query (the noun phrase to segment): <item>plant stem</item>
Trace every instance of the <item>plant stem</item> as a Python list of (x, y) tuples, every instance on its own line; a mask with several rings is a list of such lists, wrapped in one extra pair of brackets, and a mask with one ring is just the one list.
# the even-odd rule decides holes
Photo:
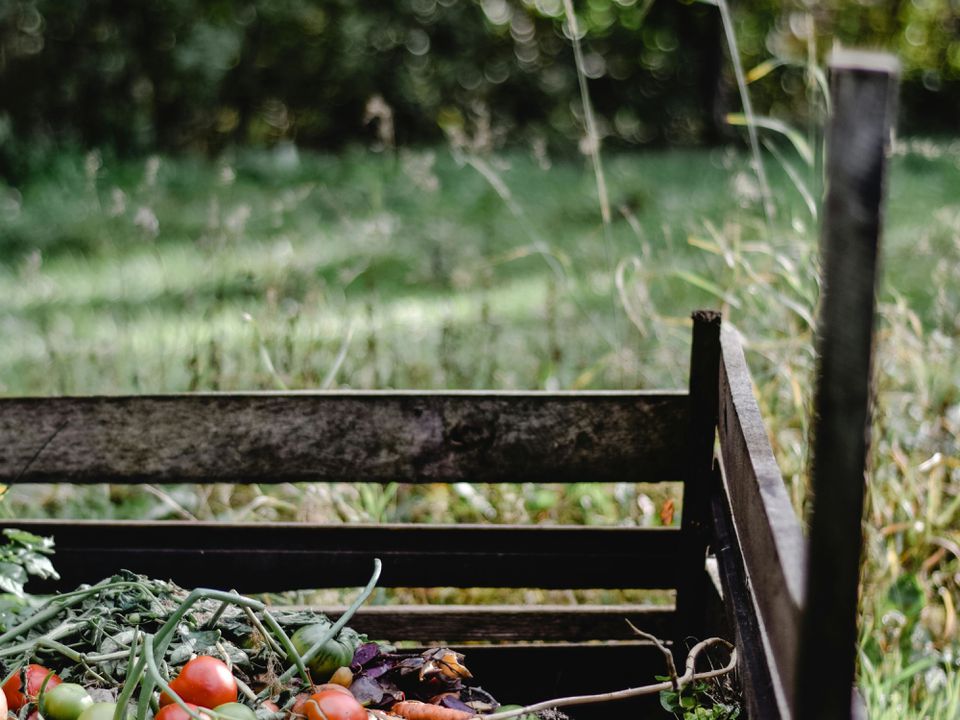
[(152, 682), (159, 686), (162, 692), (166, 693), (172, 700), (194, 720), (204, 720), (202, 716), (191, 709), (187, 705), (177, 693), (173, 690), (162, 676), (158, 669), (154, 655), (153, 636), (147, 635), (144, 640), (144, 657), (146, 661), (146, 667)]
[[(286, 659), (286, 653), (285, 649), (281, 647), (271, 635), (271, 633), (266, 629), (253, 611), (245, 606), (244, 610), (253, 627), (258, 631), (272, 650), (285, 659)], [(264, 610), (265, 615), (268, 612)]]
[[(189, 609), (200, 599), (210, 599), (233, 604), (237, 606), (261, 611), (268, 626), (272, 630), (294, 665), (288, 672), (291, 676), (294, 671), (298, 671), (305, 683), (310, 681), (305, 665), (286, 634), (270, 613), (262, 602), (233, 593), (203, 588), (197, 588), (192, 591), (172, 614), (156, 634), (155, 643), (155, 657), (157, 661), (163, 656), (177, 626)], [(376, 577), (379, 577), (379, 560), (376, 560), (377, 566)]]
[(292, 660), (294, 664), (284, 675), (288, 678), (296, 670), (304, 681), (309, 684), (310, 678), (306, 668), (306, 659), (300, 656), (292, 642), (283, 629), (269, 611), (264, 608), (262, 612), (267, 625), (278, 639), (286, 653), (288, 659)]
[(768, 232), (772, 232), (772, 223), (775, 210), (772, 199), (772, 195), (766, 175), (759, 144), (752, 105), (747, 87), (734, 31), (732, 19), (726, 0), (716, 0), (720, 12), (729, 51), (734, 69), (745, 117), (747, 118), (747, 130), (752, 153), (754, 158), (755, 170), (760, 187)]
[(12, 646), (0, 650), (0, 657), (4, 657), (12, 655), (31, 649), (38, 641), (45, 640), (57, 640), (71, 633), (82, 624), (77, 623), (65, 623), (50, 631), (41, 637)]
[(142, 656), (137, 663), (136, 650), (139, 643), (140, 632), (137, 628), (129, 650), (129, 661), (127, 665), (125, 680), (118, 698), (113, 720), (126, 720), (126, 708), (145, 669), (145, 660)]
[[(382, 565), (380, 559), (374, 559), (374, 569), (370, 580), (357, 597), (340, 618), (331, 627), (325, 635), (302, 656), (303, 663), (309, 663), (320, 651), (322, 647), (342, 629), (372, 592), (380, 576)], [(296, 669), (292, 667), (280, 676), (279, 682), (283, 683), (289, 680)], [(265, 619), (272, 620), (271, 616), (267, 615)]]
[(15, 627), (0, 635), (0, 646), (13, 639), (23, 634), (34, 627), (54, 617), (63, 610), (77, 604), (87, 597), (108, 589), (133, 586), (141, 589), (150, 597), (155, 600), (155, 596), (141, 583), (126, 581), (113, 582), (106, 580), (90, 587), (56, 596), (48, 601), (48, 605)]

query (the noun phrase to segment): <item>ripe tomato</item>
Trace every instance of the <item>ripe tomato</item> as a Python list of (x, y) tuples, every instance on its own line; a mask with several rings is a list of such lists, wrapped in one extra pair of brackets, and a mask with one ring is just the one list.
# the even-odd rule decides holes
[(293, 717), (300, 718), (305, 716), (304, 706), (309, 699), (310, 694), (305, 692), (296, 695), (294, 703), (290, 709), (290, 712)]
[[(17, 711), (29, 702), (36, 700), (37, 696), (46, 677), (50, 676), (43, 690), (49, 691), (61, 683), (61, 679), (52, 671), (40, 665), (30, 664), (13, 675), (2, 687), (8, 709), (13, 711)], [(26, 693), (22, 692), (25, 677)]]
[[(192, 703), (202, 707), (213, 708), (220, 705), (237, 701), (238, 686), (225, 662), (210, 656), (200, 656), (185, 664), (178, 675), (170, 684), (171, 689), (178, 694), (185, 703)], [(172, 703), (172, 699), (164, 693), (160, 699), (160, 705), (164, 706)]]
[(325, 683), (314, 687), (313, 694), (329, 691), (334, 691), (344, 693), (351, 696), (353, 696), (349, 689), (341, 685), (333, 683)]
[(304, 709), (308, 720), (366, 720), (367, 712), (353, 696), (337, 691), (330, 690), (313, 694), (305, 704)]
[[(182, 709), (179, 705), (172, 703), (161, 708), (154, 717), (154, 720), (192, 720), (189, 714)], [(202, 711), (202, 708), (192, 703), (185, 703), (192, 711), (200, 714), (201, 717), (208, 718), (212, 720), (212, 716)]]
[(51, 690), (46, 690), (40, 700), (41, 714), (48, 720), (77, 720), (81, 713), (93, 704), (93, 699), (82, 685), (74, 683), (61, 683)]

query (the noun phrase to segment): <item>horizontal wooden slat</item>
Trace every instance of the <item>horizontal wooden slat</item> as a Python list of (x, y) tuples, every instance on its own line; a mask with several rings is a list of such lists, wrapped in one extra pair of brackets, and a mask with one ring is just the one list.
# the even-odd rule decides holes
[(680, 479), (687, 398), (684, 393), (607, 392), (544, 393), (434, 392), (307, 392), (114, 397), (0, 398), (0, 482), (267, 482), (297, 481), (504, 482), (658, 481)]
[(774, 457), (752, 390), (751, 381), (742, 349), (733, 330), (724, 329), (722, 333), (722, 353), (719, 425), (720, 448), (724, 483), (732, 510), (735, 529), (765, 634), (769, 641), (769, 667), (781, 715), (788, 717), (793, 694), (800, 629), (805, 551), (802, 532)]
[(22, 528), (41, 535), (52, 535), (56, 543), (56, 564), (62, 575), (61, 581), (45, 588), (70, 589), (82, 582), (92, 582), (123, 569), (174, 580), (185, 587), (204, 586), (251, 592), (358, 586), (367, 582), (374, 558), (383, 560), (382, 587), (530, 587), (556, 589), (573, 588), (672, 588), (682, 568), (677, 564), (685, 541), (678, 530), (569, 526), (391, 525), (313, 525), (289, 523), (230, 524), (190, 522), (7, 521), (1, 526)]
[[(409, 640), (421, 642), (450, 643), (470, 641), (503, 642), (529, 641), (578, 642), (597, 640), (628, 640), (637, 638), (626, 621), (647, 632), (659, 637), (668, 637), (672, 630), (674, 612), (671, 606), (631, 605), (616, 605), (544, 606), (492, 605), (387, 605), (362, 607), (350, 621), (350, 626), (372, 638), (394, 641)], [(335, 618), (342, 614), (343, 608), (316, 608)]]
[[(537, 645), (481, 646), (454, 647), (465, 655), (465, 663), (480, 685), (502, 703), (528, 704), (558, 697), (614, 691), (658, 682), (654, 676), (667, 674), (663, 656), (651, 643), (572, 644), (554, 643)], [(577, 706), (568, 709), (567, 713), (577, 720), (608, 720), (612, 717), (637, 718), (665, 718), (657, 694), (640, 699)]]

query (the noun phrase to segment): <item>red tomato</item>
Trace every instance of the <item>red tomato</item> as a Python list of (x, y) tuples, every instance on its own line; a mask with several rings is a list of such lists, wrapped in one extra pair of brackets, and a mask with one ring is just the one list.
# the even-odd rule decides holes
[(290, 710), (291, 714), (295, 717), (303, 717), (305, 714), (304, 707), (310, 696), (308, 693), (300, 693), (295, 697), (295, 701)]
[[(189, 714), (178, 705), (173, 702), (161, 708), (154, 717), (154, 720), (192, 720)], [(202, 717), (211, 718), (211, 716), (203, 712), (202, 709), (195, 704), (189, 703), (185, 704), (193, 711), (199, 713)]]
[[(185, 664), (179, 674), (170, 684), (171, 689), (179, 695), (184, 702), (208, 708), (213, 708), (220, 705), (237, 701), (238, 686), (225, 662), (210, 656), (200, 656)], [(172, 703), (172, 699), (164, 693), (160, 699), (160, 705), (165, 706)]]
[[(61, 679), (52, 671), (40, 665), (30, 664), (13, 675), (3, 686), (3, 693), (9, 710), (17, 711), (29, 702), (35, 701), (46, 676), (51, 675), (44, 689), (48, 691), (61, 683)], [(22, 676), (26, 676), (26, 693), (22, 692), (24, 681)]]
[(334, 691), (349, 694), (347, 695), (353, 696), (349, 689), (341, 685), (333, 683), (325, 683), (314, 687), (313, 694), (315, 694), (327, 691)]
[(304, 709), (308, 720), (367, 720), (367, 712), (353, 696), (345, 693), (331, 690), (313, 694), (305, 704)]

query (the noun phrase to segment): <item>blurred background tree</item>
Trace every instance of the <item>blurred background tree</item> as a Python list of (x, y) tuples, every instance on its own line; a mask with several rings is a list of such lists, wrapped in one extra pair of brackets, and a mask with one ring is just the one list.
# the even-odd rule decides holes
[[(0, 171), (16, 176), (35, 153), (64, 144), (109, 148), (123, 154), (194, 149), (213, 153), (228, 145), (293, 141), (302, 146), (327, 148), (374, 137), (376, 130), (363, 120), (369, 100), (380, 96), (391, 109), (399, 143), (429, 142), (485, 113), (511, 139), (579, 137), (579, 98), (570, 42), (564, 37), (563, 0), (381, 0), (375, 4), (345, 0), (150, 0), (0, 0)], [(603, 136), (628, 144), (703, 142), (717, 139), (723, 113), (738, 106), (725, 74), (717, 9), (707, 3), (681, 0), (585, 0), (576, 4), (585, 38), (586, 66)], [(933, 131), (951, 128), (960, 105), (960, 14), (955, 0), (835, 0), (809, 5), (757, 0), (734, 6), (738, 37), (747, 68), (774, 58), (785, 65), (752, 86), (761, 112), (795, 118), (809, 110), (805, 75), (834, 41), (895, 49), (906, 63), (904, 130)]]

